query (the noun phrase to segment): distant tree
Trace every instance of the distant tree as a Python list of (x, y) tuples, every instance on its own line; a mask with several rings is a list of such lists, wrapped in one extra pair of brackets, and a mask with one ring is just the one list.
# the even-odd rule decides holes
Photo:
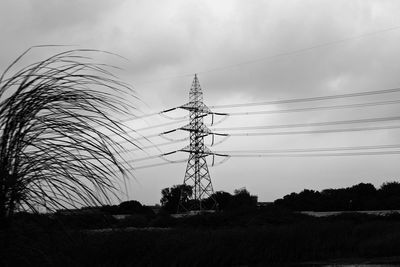
[(154, 213), (152, 209), (150, 207), (143, 205), (139, 202), (135, 200), (131, 200), (129, 201), (121, 202), (118, 207), (119, 209), (119, 214), (140, 214), (152, 216)]
[(234, 195), (233, 195), (229, 205), (229, 209), (239, 209), (244, 208), (255, 207), (257, 203), (257, 197), (255, 196), (250, 195), (249, 191), (245, 188), (242, 188), (234, 190)]
[(381, 189), (377, 190), (371, 183), (361, 183), (351, 187), (335, 189), (325, 189), (320, 192), (306, 189), (298, 193), (292, 193), (283, 197), (284, 198), (274, 201), (275, 205), (282, 206), (294, 210), (303, 211), (307, 210), (318, 211), (329, 211), (352, 210), (361, 210), (382, 209), (386, 206), (394, 207), (396, 202), (399, 207), (400, 203), (396, 196), (400, 196), (400, 187), (398, 183), (389, 183), (382, 185)]
[(118, 214), (138, 214), (149, 215), (151, 216), (155, 214), (151, 208), (141, 204), (139, 201), (133, 200), (129, 201), (122, 202), (118, 205), (106, 205), (101, 207), (101, 211), (106, 213), (115, 215)]
[(387, 182), (382, 184), (379, 190), (380, 191), (382, 195), (390, 196), (397, 195), (399, 196), (400, 194), (400, 183), (398, 182)]
[(222, 191), (216, 191), (218, 192), (214, 193), (214, 197), (217, 203), (218, 203), (218, 207), (220, 210), (224, 210), (228, 209), (230, 204), (232, 200), (232, 196), (230, 193)]
[(243, 188), (235, 189), (234, 191), (234, 195), (250, 195), (250, 193), (248, 191), (244, 186)]
[(227, 192), (222, 191), (218, 191), (214, 193), (211, 197), (207, 198), (204, 202), (206, 207), (211, 207), (215, 199), (218, 204), (218, 209), (223, 211), (226, 210), (233, 210), (247, 208), (252, 207), (256, 207), (257, 203), (257, 196), (252, 196), (246, 188), (241, 188), (239, 189), (235, 189), (233, 195)]
[(297, 194), (293, 193), (289, 195), (284, 197), (284, 201), (286, 205), (295, 210), (314, 210), (315, 206), (319, 204), (318, 201), (320, 197), (320, 193), (316, 191), (306, 189)]
[(122, 202), (118, 206), (120, 214), (126, 214), (141, 213), (143, 209), (143, 207), (141, 203), (137, 201), (133, 200), (128, 201)]
[(356, 195), (361, 196), (369, 196), (375, 194), (377, 190), (376, 189), (373, 184), (367, 183), (360, 183), (349, 188), (350, 191)]
[(160, 201), (163, 210), (168, 212), (169, 213), (176, 213), (178, 209), (179, 201), (181, 198), (183, 206), (187, 206), (189, 202), (189, 199), (192, 195), (192, 187), (188, 185), (183, 184), (181, 185), (174, 185), (174, 186), (170, 188), (166, 188), (161, 191), (162, 197)]
[(377, 200), (376, 198), (377, 192), (376, 188), (371, 184), (369, 183), (361, 183), (356, 185), (355, 185), (347, 189), (347, 195), (349, 204), (348, 207), (349, 210), (364, 210), (375, 209)]
[(215, 202), (217, 202), (217, 209), (220, 210), (226, 210), (229, 206), (232, 199), (232, 195), (230, 193), (222, 191), (218, 191), (212, 194), (212, 195), (204, 200), (203, 199), (202, 205), (204, 208), (209, 209), (215, 209)]
[(381, 202), (384, 207), (384, 209), (400, 209), (400, 183), (396, 182), (389, 182), (382, 184), (382, 185), (379, 190), (379, 198)]

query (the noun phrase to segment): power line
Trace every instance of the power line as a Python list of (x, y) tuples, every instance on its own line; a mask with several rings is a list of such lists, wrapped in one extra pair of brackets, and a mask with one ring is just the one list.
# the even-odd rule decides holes
[[(168, 141), (174, 142), (182, 139), (174, 139), (166, 137), (165, 135), (176, 131), (180, 129), (176, 128), (176, 129), (170, 130), (165, 132), (152, 134), (150, 135), (142, 136), (133, 138), (131, 138), (135, 140), (134, 141), (145, 140), (150, 142), (149, 139), (151, 139), (155, 137), (160, 137), (165, 139)], [(125, 140), (117, 141), (120, 144), (128, 143), (132, 142), (132, 141), (123, 139)]]
[[(354, 108), (375, 106), (396, 104), (400, 103), (400, 100), (389, 100), (387, 101), (379, 101), (375, 102), (359, 103), (344, 105), (323, 106), (319, 107), (311, 107), (291, 109), (276, 110), (266, 111), (242, 112), (220, 113), (214, 113), (220, 115), (226, 116), (213, 125), (216, 125), (226, 120), (229, 116), (252, 115), (265, 114), (288, 113), (304, 112), (308, 111), (327, 110), (337, 109)], [(176, 121), (159, 124), (136, 129), (130, 129), (126, 133), (133, 132), (137, 132), (175, 124), (177, 123), (184, 122), (187, 116), (183, 116), (178, 118), (174, 118), (165, 116), (167, 118), (176, 120)], [(138, 138), (135, 138), (135, 140), (140, 139), (144, 139), (157, 136), (159, 135), (157, 134), (149, 136), (142, 136)], [(161, 112), (149, 114), (149, 115), (158, 114), (165, 114), (162, 112), (168, 112), (173, 109), (169, 109)], [(116, 136), (119, 134), (113, 133), (109, 136)]]
[[(261, 154), (255, 155), (257, 154), (241, 155), (230, 155), (220, 162), (213, 166), (217, 166), (227, 161), (230, 157), (241, 158), (258, 158), (265, 157), (269, 158), (292, 157), (327, 157), (350, 156), (363, 156), (386, 155), (395, 155), (400, 154), (400, 151), (382, 151), (377, 152), (373, 152), (339, 153), (328, 153), (306, 154)], [(163, 166), (171, 164), (183, 163), (187, 161), (187, 159), (180, 159), (182, 160), (177, 160), (170, 162), (166, 162), (153, 164), (145, 165), (134, 167), (131, 169), (135, 170)]]
[[(260, 133), (251, 133), (247, 132), (243, 133), (219, 133), (215, 132), (214, 135), (220, 135), (225, 136), (224, 141), (229, 137), (234, 136), (268, 136), (287, 135), (310, 134), (338, 133), (339, 132), (351, 132), (372, 131), (383, 130), (400, 129), (400, 125), (396, 125), (392, 126), (375, 126), (367, 127), (351, 128), (331, 129), (315, 130), (293, 131), (268, 132)], [(165, 139), (168, 141), (173, 143), (182, 141), (185, 139), (174, 139), (166, 137), (165, 135), (179, 130), (180, 129), (174, 129), (164, 132), (135, 138), (135, 141), (145, 139), (147, 140), (156, 137), (160, 137)], [(131, 142), (130, 140), (121, 140), (120, 144)], [(222, 142), (216, 142), (215, 145), (216, 145)], [(152, 145), (149, 147), (157, 147)]]
[[(152, 129), (161, 127), (166, 126), (177, 124), (186, 121), (187, 116), (183, 116), (186, 117), (183, 119), (170, 122), (153, 125), (140, 128), (129, 130), (131, 131), (127, 131), (127, 133), (132, 132), (137, 132)], [(212, 125), (217, 125), (221, 123), (227, 119), (227, 117), (225, 117), (216, 122), (211, 124), (205, 124), (209, 126)]]
[(303, 127), (320, 126), (329, 126), (333, 125), (352, 124), (367, 123), (376, 122), (383, 122), (400, 120), (400, 116), (396, 116), (392, 117), (388, 117), (372, 118), (365, 119), (349, 120), (340, 121), (320, 122), (312, 123), (290, 124), (275, 125), (255, 126), (233, 127), (218, 128), (214, 128), (211, 130), (223, 131), (230, 130), (234, 131), (239, 130), (249, 130), (266, 129), (289, 128)]
[(296, 103), (305, 102), (318, 101), (336, 99), (356, 97), (367, 96), (373, 95), (384, 94), (395, 93), (400, 92), (400, 88), (393, 88), (391, 89), (379, 90), (359, 92), (344, 94), (331, 95), (325, 96), (321, 96), (304, 98), (300, 98), (280, 100), (268, 101), (248, 103), (235, 104), (231, 104), (219, 105), (209, 106), (209, 108), (217, 109), (218, 108), (225, 108), (242, 107), (255, 106), (270, 105), (283, 104)]
[(231, 136), (263, 136), (284, 135), (288, 135), (309, 134), (320, 134), (327, 133), (348, 132), (368, 131), (385, 130), (396, 129), (400, 129), (400, 125), (397, 125), (393, 126), (384, 126), (370, 127), (352, 128), (332, 129), (316, 130), (294, 131), (273, 132), (257, 133), (229, 133), (226, 135)]
[[(173, 151), (156, 155), (148, 156), (146, 157), (138, 158), (127, 160), (124, 161), (123, 164), (131, 164), (129, 163), (144, 161), (159, 158), (163, 160), (167, 163), (176, 163), (176, 160), (169, 160), (165, 158), (164, 157), (175, 153), (180, 151), (177, 150), (175, 151)], [(114, 164), (105, 164), (105, 166), (111, 166)], [(134, 170), (136, 168), (135, 166)]]
[(189, 137), (184, 138), (170, 141), (158, 144), (153, 144), (148, 146), (144, 146), (139, 148), (135, 148), (122, 151), (124, 153), (136, 151), (140, 150), (144, 150), (152, 148), (157, 148), (163, 146), (172, 145), (170, 144), (180, 143), (189, 140)]
[[(283, 104), (303, 102), (307, 102), (324, 100), (337, 99), (351, 97), (370, 96), (368, 95), (384, 94), (400, 92), (400, 88), (391, 88), (393, 89), (378, 90), (354, 93), (333, 95), (304, 98), (288, 99), (282, 100), (247, 103), (235, 104), (219, 105), (209, 106), (209, 108), (221, 108), (238, 107), (255, 106), (266, 105)], [(345, 105), (341, 105), (321, 107), (312, 107), (295, 109), (268, 111), (244, 112), (237, 112), (225, 113), (211, 112), (210, 114), (235, 116), (233, 115), (243, 115), (260, 114), (277, 113), (296, 112), (313, 110), (324, 109), (335, 109), (348, 108), (359, 107), (374, 106), (383, 105), (396, 104), (400, 103), (400, 100), (392, 100), (390, 101), (382, 101), (365, 103), (361, 103)], [(160, 115), (165, 118), (173, 120), (184, 120), (189, 116), (171, 117), (164, 114), (174, 110), (176, 110), (182, 106), (178, 106), (172, 108), (166, 109), (159, 112), (150, 113), (123, 120), (118, 120), (116, 121), (122, 123), (156, 115)], [(103, 125), (98, 127), (104, 127)]]
[[(158, 148), (164, 146), (173, 145), (171, 144), (181, 143), (185, 141), (189, 140), (189, 137), (184, 137), (186, 138), (177, 139), (173, 139), (169, 138), (166, 140), (170, 140), (170, 141), (162, 143), (149, 145), (148, 146), (144, 146), (137, 148), (130, 149), (122, 151), (122, 153), (126, 153), (136, 151), (149, 149), (154, 148)], [(216, 142), (210, 145), (212, 146), (215, 146), (220, 144), (224, 142), (229, 137), (228, 135), (226, 136), (217, 142)]]
[[(237, 107), (258, 106), (267, 105), (284, 104), (317, 101), (353, 97), (368, 96), (373, 95), (395, 93), (400, 92), (400, 88), (394, 88), (390, 89), (359, 92), (346, 94), (342, 94), (323, 96), (304, 98), (287, 99), (281, 100), (259, 102), (234, 104), (218, 105), (209, 106), (209, 108), (224, 108)], [(369, 106), (385, 105), (392, 104), (396, 104), (400, 102), (400, 100), (393, 100), (391, 101), (387, 101), (364, 103), (344, 105), (333, 106), (323, 107), (316, 107), (296, 109), (289, 110), (275, 111), (265, 111), (265, 113), (279, 113), (303, 111), (318, 109), (334, 109), (347, 108)], [(177, 107), (166, 109), (159, 112), (150, 113), (123, 120), (116, 120), (121, 123), (122, 123), (156, 115), (162, 115), (162, 117), (173, 120), (182, 120), (188, 118), (188, 115), (174, 118), (164, 114), (177, 109), (181, 107), (177, 105)], [(264, 114), (264, 110), (252, 113), (248, 112), (238, 112), (224, 113), (212, 112), (209, 114), (224, 115), (236, 115), (259, 114)]]
[(375, 152), (357, 152), (335, 153), (326, 153), (304, 154), (251, 154), (231, 155), (228, 156), (232, 157), (248, 158), (263, 157), (273, 158), (276, 157), (276, 158), (283, 157), (327, 157), (348, 156), (359, 156), (380, 155), (391, 155), (400, 154), (400, 151), (379, 151)]
[(188, 117), (186, 116), (176, 118), (167, 116), (164, 114), (167, 113), (171, 111), (173, 111), (179, 108), (179, 106), (177, 107), (175, 107), (163, 110), (159, 112), (155, 112), (151, 113), (143, 114), (139, 116), (135, 116), (132, 118), (130, 118), (122, 120), (116, 120), (117, 122), (122, 123), (135, 120), (153, 116), (157, 115), (161, 115), (163, 117), (174, 120), (180, 120)]
[(167, 162), (154, 164), (146, 165), (135, 167), (132, 169), (135, 170), (147, 168), (151, 168), (165, 165), (171, 164), (182, 163), (187, 161), (187, 159), (183, 159), (181, 160), (177, 160), (173, 162)]
[[(146, 135), (148, 136), (143, 136), (132, 138), (133, 140), (134, 138), (134, 141), (144, 140), (149, 141), (149, 139), (156, 137), (158, 137), (162, 134), (156, 133), (158, 134)], [(120, 144), (130, 143), (133, 141), (125, 139), (124, 140), (116, 141), (117, 142)]]
[(177, 120), (179, 121), (174, 121), (160, 124), (148, 126), (136, 129), (135, 129), (132, 131), (127, 131), (129, 132), (133, 132), (133, 131), (135, 132), (147, 130), (161, 127), (165, 126), (172, 125), (186, 121), (187, 120)]
[(276, 58), (288, 56), (297, 54), (323, 47), (326, 47), (353, 40), (370, 36), (376, 35), (382, 33), (396, 30), (400, 29), (400, 26), (395, 26), (393, 27), (387, 28), (380, 30), (353, 36), (332, 41), (322, 43), (307, 47), (290, 51), (284, 52), (269, 56), (259, 58), (239, 63), (223, 66), (211, 69), (198, 72), (196, 73), (201, 74), (224, 70), (239, 67), (245, 65), (254, 64), (259, 62), (271, 60)]
[(168, 162), (172, 162), (162, 157), (173, 154), (179, 151), (171, 151), (173, 152), (164, 153), (156, 155), (139, 158), (137, 158), (125, 161), (125, 163), (136, 162), (142, 161), (149, 160), (157, 158), (160, 158)]
[(315, 107), (298, 108), (294, 109), (273, 110), (265, 111), (241, 112), (231, 112), (227, 113), (227, 116), (254, 115), (263, 114), (290, 113), (303, 112), (309, 111), (326, 110), (342, 109), (353, 108), (367, 107), (385, 105), (399, 104), (400, 100), (391, 100), (387, 101), (381, 101), (375, 102), (361, 103), (342, 105), (325, 106)]
[[(127, 133), (136, 133), (140, 135), (139, 137), (130, 137), (135, 140), (134, 141), (151, 138), (154, 137), (159, 136), (165, 133), (165, 132), (149, 135), (145, 136), (139, 133), (141, 131), (143, 131), (161, 127), (171, 125), (177, 124), (186, 121), (184, 120), (180, 121), (176, 121), (159, 124), (148, 126), (140, 128), (134, 129), (128, 128), (130, 129), (124, 132)], [(121, 134), (115, 133), (111, 133), (107, 135), (109, 136), (107, 137), (117, 136), (121, 136)], [(124, 141), (120, 143), (124, 143), (127, 141)], [(179, 128), (175, 129), (176, 130)]]
[[(140, 134), (137, 132), (148, 130), (165, 126), (177, 124), (184, 121), (172, 121), (174, 122), (170, 122), (159, 124), (153, 125), (135, 129), (128, 128), (130, 129), (124, 132), (126, 133), (136, 133)], [(135, 140), (145, 139), (149, 137), (153, 137), (158, 135), (160, 134), (155, 134), (157, 135), (145, 136), (141, 135), (137, 138), (133, 137), (130, 137)], [(111, 133), (107, 135), (110, 137), (115, 136), (121, 136), (121, 134), (115, 133)]]
[[(371, 32), (355, 35), (349, 37), (331, 41), (313, 45), (308, 47), (297, 49), (276, 54), (268, 56), (262, 57), (247, 61), (213, 68), (197, 72), (198, 74), (202, 74), (214, 72), (238, 67), (258, 63), (264, 61), (272, 60), (278, 58), (298, 54), (309, 51), (319, 48), (332, 46), (338, 44), (358, 39), (376, 35), (387, 32), (398, 30), (400, 26), (395, 26)], [(145, 84), (181, 78), (185, 78), (194, 75), (191, 73), (177, 75), (167, 76), (155, 80), (139, 81), (138, 84)]]
[[(344, 105), (323, 106), (319, 107), (311, 107), (291, 109), (276, 110), (266, 111), (242, 112), (236, 112), (224, 113), (225, 117), (213, 124), (217, 125), (221, 123), (226, 120), (230, 116), (250, 115), (267, 114), (290, 113), (324, 110), (342, 109), (351, 108), (367, 107), (385, 105), (399, 104), (400, 100), (389, 100), (387, 101), (379, 101), (375, 102), (359, 103)], [(176, 120), (176, 121), (153, 125), (136, 129), (130, 129), (127, 133), (147, 130), (165, 126), (173, 125), (182, 122), (186, 121), (187, 116), (183, 116), (178, 118), (174, 118), (165, 116), (167, 118)], [(117, 135), (116, 133), (111, 135)]]
[(370, 150), (385, 149), (400, 148), (400, 144), (395, 144), (391, 145), (387, 145), (365, 146), (340, 147), (322, 148), (309, 148), (311, 149), (303, 148), (288, 149), (272, 150), (273, 149), (267, 150), (240, 150), (220, 151), (216, 151), (216, 153), (227, 154), (231, 155), (237, 153), (241, 154), (242, 153), (269, 153), (273, 154), (286, 153), (311, 152), (325, 152), (338, 151), (361, 150)]
[(397, 125), (393, 126), (384, 126), (370, 127), (352, 128), (332, 129), (316, 130), (294, 131), (273, 132), (257, 133), (231, 133), (227, 135), (231, 136), (271, 136), (288, 135), (309, 134), (322, 134), (327, 133), (348, 132), (370, 131), (382, 130), (399, 129), (400, 129), (400, 125)]
[(179, 120), (188, 119), (189, 117), (189, 115), (182, 116), (178, 117), (173, 117), (165, 115), (165, 113), (162, 113), (158, 114), (165, 118), (167, 119), (174, 120)]
[[(352, 152), (330, 153), (323, 153), (301, 154), (292, 154), (294, 153), (286, 154), (282, 153), (262, 154), (242, 154), (220, 155), (226, 158), (216, 164), (211, 165), (213, 166), (217, 166), (227, 161), (228, 159), (233, 157), (238, 158), (270, 158), (293, 157), (297, 158), (318, 157), (332, 157), (355, 156), (365, 156), (388, 155), (396, 155), (400, 154), (400, 151), (394, 150), (396, 151), (384, 151), (362, 152)], [(182, 163), (188, 161), (185, 159), (180, 160), (176, 160), (159, 163), (152, 164), (139, 166), (133, 168), (134, 170), (162, 166), (170, 164)], [(348, 150), (352, 149), (356, 149), (356, 147), (347, 147)], [(364, 149), (376, 149), (369, 146), (369, 148), (361, 148)], [(327, 151), (329, 149), (323, 150), (322, 149), (319, 151)], [(400, 147), (397, 144), (396, 147)], [(332, 148), (330, 151), (334, 151)], [(160, 156), (157, 155), (153, 157)]]

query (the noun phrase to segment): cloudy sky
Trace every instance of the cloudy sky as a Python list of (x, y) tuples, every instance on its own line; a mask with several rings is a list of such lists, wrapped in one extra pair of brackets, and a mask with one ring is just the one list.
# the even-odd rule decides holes
[[(210, 106), (351, 93), (400, 87), (400, 2), (395, 0), (341, 0), (199, 1), (183, 0), (179, 1), (87, 0), (1, 0), (0, 5), (0, 31), (1, 35), (0, 68), (4, 69), (13, 59), (30, 46), (42, 44), (65, 44), (80, 48), (91, 48), (111, 51), (126, 57), (124, 79), (133, 85), (143, 103), (135, 103), (142, 112), (147, 113), (181, 105), (188, 101), (188, 94), (194, 73), (198, 73), (206, 104)], [(343, 187), (362, 182), (370, 182), (378, 186), (385, 181), (398, 180), (400, 155), (380, 155), (379, 156), (296, 158), (232, 158), (220, 166), (210, 168), (214, 189), (231, 192), (237, 188), (245, 187), (262, 201), (271, 201), (293, 191), (300, 191), (305, 188), (316, 189)], [(237, 150), (315, 148), (400, 144), (399, 130), (280, 136), (232, 137), (212, 150)], [(225, 127), (305, 123), (396, 116), (400, 110), (397, 104), (378, 107), (233, 117), (214, 127)], [(159, 202), (161, 188), (182, 183), (186, 163), (172, 165), (137, 170), (129, 186), (129, 197), (148, 204)], [(221, 111), (240, 112), (336, 105), (400, 99), (400, 94), (385, 95), (297, 104), (275, 105), (247, 108), (217, 109)], [(166, 123), (168, 119), (156, 116), (128, 122), (130, 126), (138, 129), (144, 126)], [(145, 135), (172, 129), (178, 124), (141, 132)], [(54, 51), (50, 49), (34, 50), (35, 57), (48, 56)], [(165, 152), (185, 147), (186, 142), (160, 148)], [(182, 153), (168, 157), (172, 160), (187, 158), (186, 154)], [(136, 151), (128, 156), (136, 159), (147, 155)], [(162, 160), (137, 162), (137, 166), (162, 162)], [(185, 114), (182, 110), (168, 115), (176, 118)], [(171, 138), (185, 138), (185, 132), (171, 136)], [(320, 128), (307, 127), (293, 130), (315, 130)], [(146, 151), (149, 155), (160, 153), (155, 149)], [(163, 139), (153, 139), (153, 143), (164, 143)], [(384, 124), (372, 123), (367, 126), (380, 126)], [(132, 110), (132, 119), (138, 112)]]

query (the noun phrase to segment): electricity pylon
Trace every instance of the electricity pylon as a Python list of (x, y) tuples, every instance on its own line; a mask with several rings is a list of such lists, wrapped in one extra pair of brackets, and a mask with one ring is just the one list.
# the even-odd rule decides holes
[(204, 124), (203, 119), (207, 115), (212, 113), (208, 107), (203, 102), (203, 95), (197, 75), (195, 75), (189, 94), (189, 103), (186, 104), (180, 107), (189, 111), (190, 113), (190, 123), (180, 129), (190, 132), (190, 145), (180, 151), (188, 152), (189, 154), (184, 180), (184, 184), (192, 186), (192, 195), (190, 199), (191, 207), (184, 207), (182, 197), (181, 197), (178, 210), (186, 210), (190, 209), (195, 210), (202, 210), (206, 207), (202, 205), (202, 201), (206, 198), (210, 198), (211, 207), (207, 207), (213, 209), (217, 207), (217, 203), (213, 195), (214, 192), (208, 167), (206, 157), (213, 154), (209, 148), (204, 143), (204, 138), (212, 133), (210, 129)]

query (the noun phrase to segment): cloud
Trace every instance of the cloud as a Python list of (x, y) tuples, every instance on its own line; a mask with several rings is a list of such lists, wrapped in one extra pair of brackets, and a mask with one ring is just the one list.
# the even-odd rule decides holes
[[(197, 1), (187, 0), (165, 1), (105, 1), (67, 1), (55, 0), (49, 1), (0, 1), (0, 31), (2, 35), (2, 47), (0, 53), (0, 68), (4, 69), (16, 56), (30, 46), (38, 44), (74, 44), (84, 47), (108, 50), (122, 55), (131, 61), (126, 67), (127, 80), (134, 84), (143, 101), (157, 110), (186, 103), (193, 73), (198, 73), (206, 101), (209, 105), (231, 102), (251, 102), (393, 88), (400, 85), (399, 43), (400, 31), (394, 30), (284, 56), (272, 56), (400, 25), (400, 3), (396, 1), (317, 0), (221, 1)], [(231, 190), (245, 185), (263, 200), (271, 200), (293, 190), (300, 190), (305, 187), (318, 188), (349, 185), (361, 181), (383, 182), (385, 178), (396, 174), (396, 157), (307, 159), (232, 160), (212, 171), (216, 189)], [(225, 144), (225, 149), (261, 148), (320, 147), (390, 143), (398, 141), (397, 132), (391, 132), (258, 138), (233, 138)], [(312, 121), (327, 121), (392, 115), (398, 113), (400, 108), (394, 107), (350, 110), (237, 118), (226, 121), (222, 126), (236, 125), (279, 124)], [(185, 166), (169, 167), (139, 171), (137, 175), (144, 187), (132, 186), (133, 194), (146, 203), (158, 202), (159, 188), (182, 182)], [(333, 102), (338, 103), (370, 101), (381, 99), (397, 99), (395, 95)], [(51, 54), (52, 50), (36, 50), (28, 60)], [(293, 104), (263, 108), (280, 109), (294, 107)], [(161, 119), (149, 119), (148, 123), (158, 123)], [(258, 61), (251, 64), (240, 64), (249, 61)], [(324, 105), (324, 103), (312, 103), (307, 105)], [(231, 65), (238, 65), (231, 68), (224, 68)]]

